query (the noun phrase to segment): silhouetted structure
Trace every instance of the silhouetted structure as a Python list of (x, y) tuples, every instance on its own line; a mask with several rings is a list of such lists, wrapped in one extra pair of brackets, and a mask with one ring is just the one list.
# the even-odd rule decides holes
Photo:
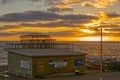
[(44, 35), (40, 33), (31, 33), (33, 34), (21, 35), (20, 38), (21, 44), (23, 44), (23, 47), (26, 48), (53, 48), (54, 47), (54, 43), (55, 39), (53, 39), (48, 35)]
[(28, 34), (22, 35), (20, 37), (20, 43), (10, 43), (6, 44), (6, 48), (8, 49), (13, 48), (20, 48), (27, 49), (25, 48), (31, 49), (36, 48), (34, 49), (48, 48), (65, 48), (72, 49), (73, 44), (72, 46), (72, 44), (61, 43), (54, 40), (56, 39), (51, 38), (50, 35), (45, 35), (41, 33), (32, 33)]

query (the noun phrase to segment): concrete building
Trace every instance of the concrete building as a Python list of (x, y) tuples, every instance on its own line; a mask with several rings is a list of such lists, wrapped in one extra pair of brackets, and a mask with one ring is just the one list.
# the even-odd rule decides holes
[[(12, 47), (9, 43), (7, 46), (9, 45), (6, 50), (8, 51), (8, 65), (9, 73), (25, 76), (30, 76), (34, 77), (35, 76), (48, 75), (57, 74), (70, 73), (74, 73), (76, 69), (79, 70), (80, 73), (84, 73), (86, 69), (85, 64), (86, 54), (77, 52), (74, 52), (70, 50), (63, 48), (58, 47), (58, 44), (54, 42), (52, 39), (48, 39), (51, 40), (52, 40), (52, 42), (52, 44), (50, 43), (51, 41), (49, 41), (47, 40), (48, 43), (46, 43), (45, 39), (41, 39), (44, 40), (44, 43), (39, 43), (39, 45), (34, 41), (36, 43), (31, 45), (30, 43), (26, 44), (26, 42), (18, 44), (12, 44)], [(66, 46), (62, 44), (64, 47)], [(45, 47), (40, 47), (43, 46)]]

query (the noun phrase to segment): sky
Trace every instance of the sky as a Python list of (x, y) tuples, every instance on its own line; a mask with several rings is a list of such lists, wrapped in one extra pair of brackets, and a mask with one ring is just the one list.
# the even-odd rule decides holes
[(54, 38), (61, 41), (100, 41), (101, 31), (101, 27), (102, 29), (103, 41), (120, 41), (120, 0), (0, 0), (0, 41), (18, 41), (20, 35), (32, 33), (41, 33), (50, 35)]

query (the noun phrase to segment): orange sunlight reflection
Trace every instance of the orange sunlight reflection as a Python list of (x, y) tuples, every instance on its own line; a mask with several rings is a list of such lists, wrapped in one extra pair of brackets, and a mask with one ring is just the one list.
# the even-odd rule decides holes
[(0, 37), (0, 41), (19, 41), (19, 39), (20, 41), (19, 36), (15, 35), (11, 36), (4, 36)]
[[(74, 37), (66, 36), (60, 37), (61, 36), (57, 37), (53, 37), (53, 39), (56, 39), (58, 41), (100, 41), (100, 36), (93, 36), (79, 37)], [(15, 36), (8, 36), (0, 37), (0, 41), (19, 41), (19, 39), (20, 41), (19, 36), (13, 35)], [(103, 36), (103, 41), (120, 41), (120, 37), (118, 36), (114, 37), (116, 36), (108, 36), (110, 37), (106, 36)]]
[(81, 29), (80, 31), (87, 33), (94, 33), (96, 32), (91, 30), (85, 29)]
[[(88, 37), (84, 37), (76, 38), (77, 41), (100, 41), (101, 39), (101, 37), (99, 36), (86, 36)], [(109, 37), (105, 36), (104, 38), (103, 36), (103, 41), (109, 41), (111, 39)]]

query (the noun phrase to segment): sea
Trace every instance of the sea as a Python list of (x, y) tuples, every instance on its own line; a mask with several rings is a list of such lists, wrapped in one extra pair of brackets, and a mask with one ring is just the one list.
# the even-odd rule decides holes
[[(96, 42), (94, 41), (75, 41), (77, 42), (73, 41), (75, 42), (64, 42), (62, 43), (67, 43), (72, 44), (72, 45), (71, 49), (76, 52), (79, 52), (87, 54), (88, 59), (90, 57), (95, 57), (94, 60), (95, 58), (99, 59), (101, 55), (101, 52), (102, 52), (103, 59), (104, 58), (113, 58), (119, 60), (120, 60), (120, 42), (109, 42), (105, 41), (107, 42), (103, 42), (102, 41), (102, 46), (101, 44), (101, 42), (97, 41)], [(4, 50), (4, 47), (5, 49), (7, 43), (14, 43), (10, 41), (11, 42), (7, 41), (3, 41), (5, 42), (0, 42), (0, 65), (6, 65), (8, 64), (7, 60), (8, 62), (7, 58), (8, 60), (8, 55), (7, 51)], [(102, 47), (102, 51), (101, 49), (101, 45)]]

